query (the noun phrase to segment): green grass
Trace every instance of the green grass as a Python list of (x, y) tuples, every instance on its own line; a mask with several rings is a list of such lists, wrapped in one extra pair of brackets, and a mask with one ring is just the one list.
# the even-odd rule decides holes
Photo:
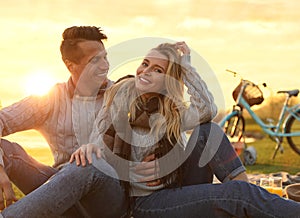
[(263, 135), (263, 139), (258, 139), (252, 143), (248, 143), (247, 146), (252, 146), (256, 149), (257, 153), (257, 160), (254, 166), (246, 166), (247, 170), (247, 173), (267, 173), (278, 172), (282, 171), (287, 172), (291, 174), (295, 174), (300, 172), (300, 155), (296, 154), (290, 147), (284, 137), (283, 143), (284, 151), (283, 153), (277, 152), (275, 159), (272, 159), (273, 154), (275, 149), (276, 143), (269, 138), (269, 136), (263, 133), (259, 126), (250, 120), (246, 120), (246, 131), (256, 132), (257, 133)]
[(270, 139), (265, 136), (262, 140), (258, 140), (252, 143), (246, 144), (249, 146), (254, 146), (257, 152), (257, 160), (254, 166), (246, 166), (248, 173), (267, 173), (284, 171), (293, 174), (300, 172), (300, 156), (293, 151), (285, 141), (283, 145), (284, 147), (284, 153), (277, 152), (275, 159), (272, 159), (273, 153), (275, 149), (276, 143)]

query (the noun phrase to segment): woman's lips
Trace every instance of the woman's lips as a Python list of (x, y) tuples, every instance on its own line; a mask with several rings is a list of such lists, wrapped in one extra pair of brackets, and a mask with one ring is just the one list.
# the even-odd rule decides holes
[(142, 77), (139, 77), (139, 79), (141, 82), (149, 84), (150, 82), (150, 81)]

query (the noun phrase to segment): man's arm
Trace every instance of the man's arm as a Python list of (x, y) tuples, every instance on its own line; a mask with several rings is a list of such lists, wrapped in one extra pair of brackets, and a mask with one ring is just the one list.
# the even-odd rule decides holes
[[(30, 129), (34, 127), (39, 125), (46, 117), (48, 113), (50, 107), (49, 101), (47, 96), (43, 97), (28, 97), (10, 106), (4, 108), (0, 110), (0, 144), (1, 146), (1, 137), (7, 135), (24, 130)], [(4, 163), (3, 159), (4, 153), (0, 146), (0, 211), (1, 210), (13, 203), (14, 201), (18, 201), (13, 190), (11, 182), (4, 168)]]

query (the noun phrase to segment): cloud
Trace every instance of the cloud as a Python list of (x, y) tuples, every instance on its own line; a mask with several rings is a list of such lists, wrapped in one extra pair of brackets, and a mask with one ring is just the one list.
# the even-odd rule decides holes
[(140, 25), (150, 27), (154, 26), (156, 22), (156, 19), (154, 17), (146, 16), (138, 16), (134, 17), (131, 21), (131, 24), (136, 25)]
[(181, 22), (176, 26), (179, 28), (184, 28), (188, 29), (199, 28), (209, 28), (213, 25), (213, 21), (211, 19), (205, 18), (195, 18), (187, 17)]

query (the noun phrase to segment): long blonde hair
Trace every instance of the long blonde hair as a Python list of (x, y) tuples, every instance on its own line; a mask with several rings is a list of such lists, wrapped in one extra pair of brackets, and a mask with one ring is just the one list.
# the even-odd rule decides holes
[[(160, 129), (165, 129), (167, 138), (173, 146), (175, 142), (182, 144), (182, 140), (180, 132), (181, 117), (181, 113), (186, 107), (183, 100), (184, 88), (183, 77), (185, 73), (185, 69), (180, 65), (181, 61), (181, 56), (174, 44), (164, 43), (152, 49), (165, 56), (169, 62), (166, 72), (165, 83), (165, 92), (159, 100), (158, 113), (164, 116), (165, 120), (159, 119), (154, 119), (151, 125), (152, 127), (151, 131), (155, 133), (157, 137)], [(119, 108), (126, 107), (121, 110), (128, 109), (131, 119), (135, 120), (136, 109), (140, 101), (140, 97), (135, 87), (135, 78), (128, 78), (120, 81), (108, 89), (105, 94), (105, 102), (107, 110), (112, 105), (114, 100), (117, 101), (116, 104)], [(115, 99), (116, 95), (119, 95), (120, 93), (122, 97)]]

